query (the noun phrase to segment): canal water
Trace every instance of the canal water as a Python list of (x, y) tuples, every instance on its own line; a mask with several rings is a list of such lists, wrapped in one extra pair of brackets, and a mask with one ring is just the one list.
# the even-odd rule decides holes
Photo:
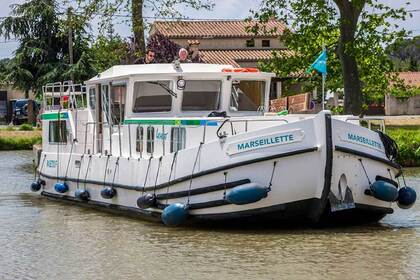
[[(327, 229), (303, 229), (283, 230), (245, 229), (225, 230), (169, 228), (161, 225), (52, 201), (29, 192), (29, 185), (33, 178), (32, 169), (32, 152), (0, 152), (0, 279), (242, 279), (420, 279), (420, 202), (409, 210), (395, 209), (395, 213), (385, 218), (377, 225)], [(406, 181), (420, 193), (420, 169), (406, 170)]]

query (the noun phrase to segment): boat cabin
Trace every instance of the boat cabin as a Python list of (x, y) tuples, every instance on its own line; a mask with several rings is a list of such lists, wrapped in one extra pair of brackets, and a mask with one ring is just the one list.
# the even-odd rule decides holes
[[(231, 124), (229, 129), (237, 131), (248, 129), (245, 119), (261, 116), (268, 111), (270, 80), (274, 74), (261, 72), (255, 69), (235, 68), (229, 65), (195, 64), (150, 64), (146, 65), (133, 65), (115, 66), (87, 81), (85, 85), (60, 84), (51, 84), (44, 87), (44, 102), (43, 127), (45, 134), (44, 149), (56, 149), (55, 144), (77, 149), (82, 153), (112, 155), (125, 157), (154, 157), (172, 153), (190, 146), (196, 146), (202, 141), (217, 140), (217, 130), (227, 116), (238, 121), (235, 126)], [(77, 147), (73, 147), (75, 142)]]

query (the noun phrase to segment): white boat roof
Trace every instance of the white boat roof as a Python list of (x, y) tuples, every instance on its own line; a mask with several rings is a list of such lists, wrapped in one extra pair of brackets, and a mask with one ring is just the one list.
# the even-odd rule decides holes
[(276, 74), (264, 72), (248, 72), (234, 73), (221, 71), (224, 69), (236, 69), (231, 65), (214, 64), (192, 63), (180, 63), (180, 69), (176, 69), (175, 64), (145, 64), (123, 65), (117, 65), (108, 69), (87, 81), (87, 84), (101, 81), (102, 80), (111, 80), (136, 75), (161, 75), (170, 74), (175, 75), (192, 74), (190, 73), (201, 74), (218, 73), (228, 75), (243, 75), (247, 76), (251, 75), (254, 76), (272, 77)]

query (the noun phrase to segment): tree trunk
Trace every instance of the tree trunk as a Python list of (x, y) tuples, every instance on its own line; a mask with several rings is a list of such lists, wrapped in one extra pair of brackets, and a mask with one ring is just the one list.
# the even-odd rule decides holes
[(146, 46), (145, 47), (144, 32), (143, 11), (143, 1), (145, 0), (132, 0), (132, 25), (134, 37), (134, 41), (136, 50), (137, 51), (144, 55)]
[(355, 35), (357, 23), (360, 13), (366, 0), (353, 1), (345, 0), (334, 0), (340, 11), (340, 39), (338, 45), (338, 52), (341, 62), (344, 85), (344, 112), (347, 114), (360, 115), (362, 112), (362, 94), (360, 81), (356, 58), (352, 49), (354, 45)]

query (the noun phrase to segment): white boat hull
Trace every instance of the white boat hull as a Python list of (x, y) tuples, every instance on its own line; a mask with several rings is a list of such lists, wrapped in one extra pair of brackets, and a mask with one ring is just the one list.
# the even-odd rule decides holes
[[(279, 226), (282, 222), (302, 222), (316, 223), (327, 217), (338, 216), (342, 219), (347, 215), (360, 218), (360, 222), (381, 219), (386, 213), (392, 213), (391, 203), (382, 201), (365, 194), (369, 184), (363, 172), (362, 165), (367, 169), (368, 175), (373, 180), (378, 175), (394, 179), (399, 172), (399, 166), (388, 160), (380, 149), (357, 140), (342, 138), (350, 132), (355, 134), (377, 139), (376, 133), (350, 123), (334, 119), (327, 113), (323, 112), (314, 117), (230, 136), (220, 140), (206, 142), (197, 147), (182, 150), (156, 158), (137, 158), (110, 156), (96, 154), (92, 155), (74, 152), (61, 153), (43, 152), (41, 156), (40, 178), (45, 181), (41, 191), (42, 195), (53, 198), (74, 201), (82, 204), (101, 207), (134, 214), (147, 219), (159, 220), (163, 209), (168, 205), (175, 203), (181, 203), (189, 206), (187, 223), (204, 222), (256, 222), (277, 221)], [(267, 197), (252, 203), (241, 205), (229, 203), (225, 198), (225, 193), (236, 187), (251, 182), (270, 188)], [(157, 202), (147, 209), (140, 209), (137, 204), (138, 198), (146, 194), (154, 194)], [(106, 186), (114, 188), (118, 194), (111, 199), (106, 199), (101, 196), (101, 190)], [(90, 197), (88, 201), (82, 201), (75, 197), (75, 191), (80, 188), (88, 190)], [(64, 193), (57, 192), (54, 187), (57, 182), (65, 182), (70, 189)], [(292, 135), (288, 141), (282, 142), (282, 135)]]

